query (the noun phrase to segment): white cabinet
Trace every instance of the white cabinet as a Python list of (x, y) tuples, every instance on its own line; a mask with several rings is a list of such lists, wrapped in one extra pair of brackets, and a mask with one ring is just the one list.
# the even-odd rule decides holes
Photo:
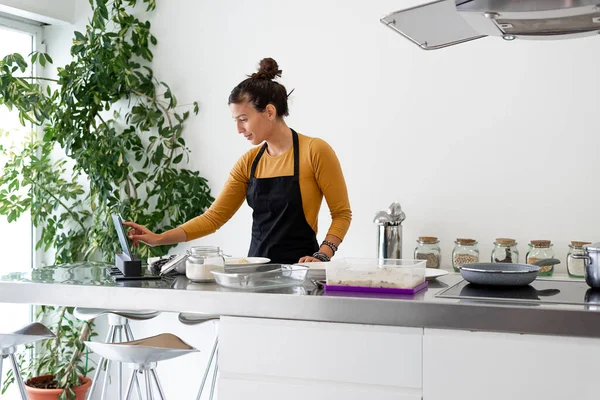
[(357, 385), (326, 383), (318, 381), (291, 381), (279, 380), (275, 381), (219, 378), (219, 400), (284, 400), (330, 400), (334, 399), (353, 400), (422, 400), (421, 390), (416, 391)]
[(422, 329), (378, 326), (245, 318), (223, 317), (220, 324), (219, 379), (219, 400), (253, 399), (268, 400), (317, 398), (322, 399), (340, 398), (349, 399), (414, 400), (422, 398)]
[(423, 400), (530, 400), (534, 399), (553, 400), (575, 399), (579, 400), (598, 399), (598, 374), (600, 354), (600, 339), (493, 333), (445, 330), (425, 329), (423, 340)]

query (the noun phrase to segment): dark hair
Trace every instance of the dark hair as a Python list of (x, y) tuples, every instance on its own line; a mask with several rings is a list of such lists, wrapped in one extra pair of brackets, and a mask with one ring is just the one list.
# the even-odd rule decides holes
[(276, 108), (278, 118), (289, 115), (287, 99), (288, 95), (284, 86), (273, 80), (277, 77), (281, 77), (282, 73), (278, 66), (277, 62), (271, 58), (266, 58), (260, 61), (258, 72), (252, 74), (246, 79), (238, 84), (231, 92), (229, 97), (228, 104), (238, 104), (245, 101), (251, 103), (256, 111), (263, 112), (268, 104), (272, 104)]

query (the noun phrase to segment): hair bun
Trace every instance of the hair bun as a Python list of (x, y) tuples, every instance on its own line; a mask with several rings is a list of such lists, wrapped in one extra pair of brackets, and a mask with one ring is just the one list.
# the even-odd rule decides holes
[(251, 78), (260, 79), (265, 79), (272, 80), (277, 77), (281, 77), (282, 73), (282, 70), (280, 70), (276, 61), (272, 58), (265, 58), (260, 61), (259, 68), (257, 72), (251, 75)]

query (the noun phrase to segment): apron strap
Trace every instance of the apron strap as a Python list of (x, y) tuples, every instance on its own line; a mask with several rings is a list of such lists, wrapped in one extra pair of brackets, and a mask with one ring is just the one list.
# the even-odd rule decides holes
[(258, 163), (260, 159), (267, 147), (267, 143), (264, 143), (264, 144), (255, 158), (251, 167), (250, 178), (254, 178), (255, 176), (255, 171)]
[(297, 132), (292, 129), (291, 128), (293, 138), (294, 156), (294, 181), (298, 181), (299, 179), (299, 143), (298, 136)]

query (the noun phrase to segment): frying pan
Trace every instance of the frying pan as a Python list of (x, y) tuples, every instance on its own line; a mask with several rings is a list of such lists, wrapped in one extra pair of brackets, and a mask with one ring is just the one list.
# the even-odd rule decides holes
[(531, 264), (495, 263), (478, 263), (466, 264), (459, 266), (460, 272), (464, 279), (471, 283), (481, 285), (506, 286), (524, 286), (529, 284), (535, 280), (538, 272), (542, 266), (549, 266), (559, 264), (561, 260), (555, 259), (543, 259)]

